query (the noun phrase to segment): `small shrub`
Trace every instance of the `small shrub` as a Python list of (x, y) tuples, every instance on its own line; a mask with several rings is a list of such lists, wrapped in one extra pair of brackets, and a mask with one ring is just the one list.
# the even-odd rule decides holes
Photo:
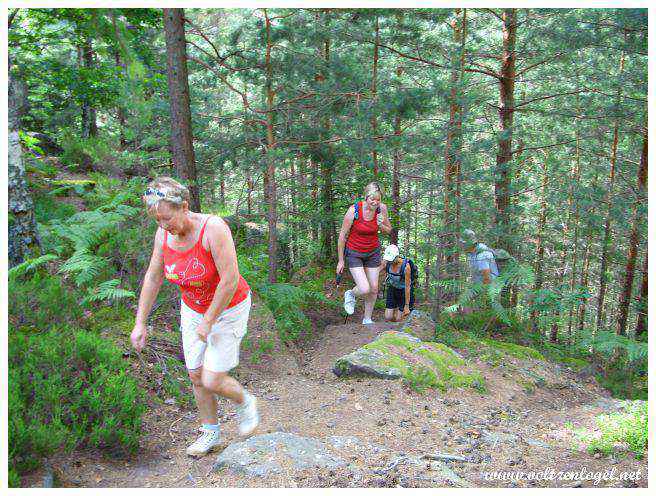
[(8, 310), (10, 322), (17, 327), (30, 327), (37, 331), (41, 331), (53, 325), (59, 325), (78, 320), (82, 315), (82, 309), (79, 304), (82, 298), (81, 292), (66, 287), (60, 276), (48, 274), (45, 270), (41, 269), (22, 277), (10, 278), (9, 283), (9, 299)]
[(26, 334), (10, 327), (9, 335), (9, 465), (16, 475), (39, 467), (41, 459), (59, 449), (70, 450), (79, 446), (97, 447), (118, 454), (133, 453), (138, 447), (142, 416), (145, 410), (145, 400), (143, 392), (132, 377), (119, 349), (97, 335), (67, 327), (37, 334)]
[(625, 443), (636, 459), (643, 459), (648, 442), (648, 406), (647, 401), (626, 401), (623, 405), (623, 411), (598, 416), (595, 420), (600, 432), (597, 436), (583, 429), (575, 433), (579, 439), (587, 444), (589, 453), (600, 452), (608, 456), (615, 451), (617, 443)]

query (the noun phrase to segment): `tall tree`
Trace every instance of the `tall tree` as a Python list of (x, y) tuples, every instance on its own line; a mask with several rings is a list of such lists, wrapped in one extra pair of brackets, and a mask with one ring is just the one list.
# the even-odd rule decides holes
[(638, 313), (635, 330), (635, 334), (636, 338), (642, 338), (647, 332), (648, 297), (648, 253), (646, 249), (645, 252), (642, 273), (642, 278), (640, 294), (637, 303), (637, 313)]
[(444, 193), (443, 208), (445, 232), (443, 236), (443, 244), (445, 279), (453, 279), (458, 277), (458, 259), (457, 242), (459, 227), (459, 210), (457, 206), (459, 201), (459, 188), (457, 184), (459, 180), (462, 155), (462, 93), (465, 56), (466, 28), (466, 9), (455, 9), (453, 17), (450, 23), (453, 33), (453, 41), (458, 50), (452, 50), (449, 98), (449, 119), (444, 150)]
[(32, 258), (40, 254), (40, 244), (34, 214), (34, 205), (27, 185), (19, 135), (20, 119), (26, 102), (25, 87), (12, 75), (10, 66), (9, 76), (8, 109), (9, 124), (8, 163), (8, 201), (9, 217), (8, 248), (9, 266), (13, 267), (28, 258)]
[(604, 303), (609, 275), (608, 274), (609, 254), (612, 241), (612, 197), (615, 183), (620, 120), (619, 110), (622, 96), (622, 86), (619, 80), (624, 72), (625, 58), (625, 54), (623, 51), (620, 56), (618, 83), (616, 97), (616, 116), (614, 122), (610, 159), (610, 166), (605, 201), (607, 208), (606, 220), (604, 230), (604, 236), (602, 244), (602, 253), (600, 265), (599, 290), (597, 304), (596, 327), (598, 331), (604, 324)]
[(200, 200), (195, 161), (192, 132), (186, 49), (186, 41), (184, 29), (184, 14), (183, 9), (163, 9), (164, 28), (166, 44), (169, 97), (169, 102), (171, 117), (171, 147), (173, 163), (177, 174), (182, 180), (186, 182), (190, 192), (190, 208), (195, 211), (200, 211)]
[(645, 129), (642, 151), (638, 172), (636, 195), (636, 199), (633, 206), (633, 219), (625, 272), (624, 286), (621, 293), (618, 307), (619, 311), (617, 333), (620, 335), (626, 335), (626, 329), (630, 303), (633, 287), (634, 274), (639, 240), (639, 236), (640, 220), (645, 216), (641, 209), (641, 205), (645, 199), (648, 169), (647, 165), (648, 159), (648, 144), (647, 129)]
[[(81, 120), (82, 131), (82, 138), (96, 137), (98, 133), (97, 122), (97, 113), (95, 107), (89, 101), (88, 97), (83, 100)], [(92, 42), (90, 35), (85, 31), (82, 44), (78, 48), (79, 52), (80, 64), (85, 70), (89, 71), (93, 69), (94, 65), (94, 54)]]
[(502, 16), (503, 47), (499, 83), (499, 103), (498, 150), (496, 160), (495, 183), (495, 203), (496, 211), (495, 222), (498, 233), (498, 245), (506, 249), (511, 250), (511, 232), (510, 193), (512, 173), (511, 169), (513, 128), (515, 88), (516, 34), (517, 27), (516, 14), (516, 9), (504, 9)]

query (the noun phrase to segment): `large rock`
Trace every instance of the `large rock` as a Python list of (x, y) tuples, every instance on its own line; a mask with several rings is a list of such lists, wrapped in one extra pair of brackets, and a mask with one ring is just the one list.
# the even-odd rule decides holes
[(417, 337), (404, 332), (394, 331), (387, 331), (382, 333), (372, 342), (338, 359), (333, 366), (333, 372), (339, 377), (343, 377), (363, 375), (386, 379), (395, 379), (404, 378), (413, 386), (419, 389), (433, 387), (444, 391), (450, 388), (464, 386), (484, 390), (484, 379), (479, 371), (471, 370), (465, 360), (443, 343), (425, 342)]
[(235, 472), (251, 476), (264, 477), (273, 473), (283, 473), (289, 468), (297, 470), (316, 468), (336, 469), (347, 466), (347, 462), (330, 451), (325, 443), (317, 439), (283, 432), (276, 432), (252, 437), (245, 441), (229, 445), (218, 457), (214, 465), (214, 470), (229, 468)]

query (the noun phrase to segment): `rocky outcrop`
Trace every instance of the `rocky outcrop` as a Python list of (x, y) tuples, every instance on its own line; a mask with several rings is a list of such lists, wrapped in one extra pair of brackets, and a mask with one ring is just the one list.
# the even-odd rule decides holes
[(276, 432), (252, 437), (245, 441), (231, 444), (219, 455), (214, 465), (214, 471), (226, 468), (238, 473), (250, 476), (265, 477), (274, 473), (282, 473), (288, 469), (299, 470), (317, 468), (335, 469), (347, 466), (347, 462), (332, 452), (325, 442), (317, 439), (284, 432)]
[(404, 332), (394, 331), (384, 331), (374, 341), (338, 359), (333, 366), (333, 372), (339, 377), (364, 375), (385, 379), (404, 379), (417, 389), (432, 387), (442, 390), (460, 387), (471, 387), (481, 390), (485, 388), (484, 379), (478, 371), (470, 369), (465, 360), (449, 347), (441, 343), (423, 341), (417, 337)]

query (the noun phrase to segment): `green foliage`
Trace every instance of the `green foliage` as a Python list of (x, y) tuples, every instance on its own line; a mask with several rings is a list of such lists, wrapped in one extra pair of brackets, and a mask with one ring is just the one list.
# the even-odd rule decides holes
[(531, 286), (534, 282), (534, 273), (532, 267), (515, 262), (510, 262), (500, 276), (492, 279), (489, 284), (451, 280), (438, 281), (438, 285), (448, 290), (460, 289), (461, 292), (456, 303), (443, 309), (443, 313), (454, 313), (461, 309), (474, 305), (485, 306), (491, 309), (495, 317), (508, 325), (512, 322), (511, 314), (504, 308), (501, 296), (503, 291), (507, 291), (512, 287), (517, 288)]
[(611, 358), (618, 352), (624, 354), (629, 362), (647, 361), (648, 356), (648, 343), (642, 342), (638, 342), (625, 336), (617, 335), (616, 333), (605, 331), (601, 331), (593, 335), (585, 336), (581, 341), (581, 346), (588, 347), (594, 351), (601, 354), (606, 358)]
[(26, 327), (38, 332), (42, 331), (53, 325), (59, 325), (78, 321), (82, 316), (82, 308), (79, 304), (82, 297), (81, 291), (66, 287), (60, 276), (48, 274), (43, 269), (39, 269), (28, 277), (9, 278), (9, 292), (8, 311), (10, 323), (18, 327)]
[(99, 336), (70, 327), (55, 328), (38, 334), (27, 334), (11, 327), (9, 334), (9, 451), (10, 469), (20, 474), (38, 466), (40, 459), (59, 449), (70, 450), (81, 446), (101, 448), (115, 454), (134, 453), (138, 446), (145, 398), (122, 357), (121, 351)]
[(301, 335), (310, 333), (312, 329), (310, 321), (303, 312), (302, 309), (313, 302), (318, 300), (318, 295), (289, 284), (284, 283), (268, 284), (258, 285), (258, 293), (271, 311), (276, 321), (276, 328), (280, 338), (283, 342), (292, 341), (298, 339)]
[(123, 266), (129, 255), (146, 257), (143, 253), (139, 253), (140, 243), (145, 234), (142, 229), (134, 225), (141, 213), (140, 209), (129, 204), (137, 204), (143, 181), (135, 180), (121, 185), (118, 181), (97, 177), (93, 190), (84, 194), (84, 198), (93, 209), (78, 212), (66, 218), (56, 218), (42, 225), (44, 243), (65, 260), (58, 269), (60, 273), (72, 276), (76, 285), (87, 293), (80, 303), (87, 304), (103, 300), (112, 301), (123, 298), (134, 298), (134, 292), (119, 287), (120, 280), (112, 276), (117, 268)]
[(53, 254), (48, 254), (35, 258), (26, 260), (20, 264), (12, 268), (8, 271), (9, 281), (13, 280), (26, 274), (34, 271), (43, 265), (51, 261), (58, 259), (58, 256)]
[(117, 279), (113, 279), (99, 284), (97, 287), (90, 289), (89, 293), (82, 301), (86, 303), (105, 300), (110, 301), (115, 301), (124, 298), (134, 298), (136, 294), (132, 291), (126, 290), (118, 287), (121, 281)]
[(73, 215), (77, 210), (74, 205), (58, 201), (50, 192), (45, 194), (38, 194), (34, 196), (35, 213), (35, 217), (38, 223), (45, 224), (56, 219), (65, 219)]
[(623, 411), (599, 416), (595, 419), (599, 433), (595, 434), (584, 429), (574, 432), (580, 440), (587, 444), (589, 453), (599, 452), (609, 456), (618, 450), (616, 443), (625, 443), (636, 459), (641, 460), (644, 456), (648, 442), (648, 402), (638, 400), (636, 401), (625, 401), (623, 405)]

